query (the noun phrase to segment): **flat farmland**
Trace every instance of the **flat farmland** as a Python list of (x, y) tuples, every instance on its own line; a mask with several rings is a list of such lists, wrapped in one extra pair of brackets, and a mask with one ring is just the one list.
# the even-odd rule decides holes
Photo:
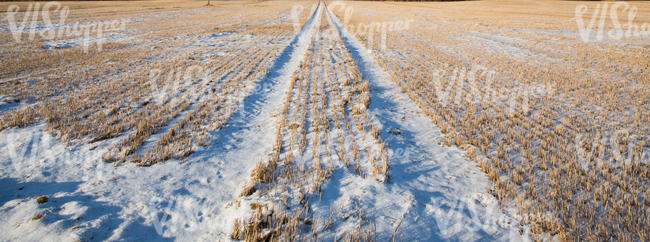
[(643, 2), (503, 1), (419, 2), (334, 1), (110, 1), (86, 2), (0, 2), (0, 81), (0, 241), (58, 240), (68, 241), (143, 240), (243, 240), (247, 241), (306, 240), (382, 241), (495, 240), (547, 240), (644, 241), (650, 239), (650, 153), (650, 4)]

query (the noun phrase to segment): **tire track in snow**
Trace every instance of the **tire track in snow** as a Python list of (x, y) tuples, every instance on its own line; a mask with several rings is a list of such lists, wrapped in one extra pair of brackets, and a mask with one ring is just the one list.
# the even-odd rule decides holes
[(474, 162), (465, 157), (463, 151), (456, 147), (444, 147), (438, 144), (442, 137), (440, 130), (408, 97), (381, 67), (375, 61), (372, 55), (356, 38), (341, 26), (341, 23), (325, 4), (325, 9), (344, 42), (345, 46), (352, 54), (364, 78), (369, 81), (371, 88), (371, 101), (369, 111), (372, 117), (372, 122), (383, 130), (381, 136), (393, 153), (391, 160), (391, 172), (392, 184), (379, 184), (375, 182), (345, 177), (332, 190), (326, 191), (323, 199), (326, 203), (341, 204), (351, 200), (356, 201), (371, 209), (375, 209), (378, 240), (388, 240), (399, 225), (397, 238), (404, 240), (480, 240), (509, 239), (521, 240), (517, 221), (502, 211), (493, 197), (487, 193), (489, 181)]
[[(266, 77), (257, 84), (262, 90), (257, 89), (245, 99), (242, 105), (229, 121), (227, 125), (213, 134), (214, 138), (208, 146), (214, 148), (196, 152), (195, 156), (202, 160), (221, 160), (223, 166), (219, 178), (214, 184), (210, 184), (219, 202), (223, 203), (215, 215), (219, 217), (217, 223), (222, 232), (229, 233), (235, 218), (241, 217), (241, 212), (234, 209), (225, 208), (227, 202), (235, 200), (259, 158), (266, 157), (272, 149), (272, 145), (277, 129), (276, 115), (284, 100), (284, 95), (289, 86), (291, 75), (297, 71), (299, 63), (304, 59), (307, 50), (313, 39), (313, 34), (319, 25), (322, 11), (322, 3), (316, 9), (304, 26), (289, 45), (276, 60)], [(271, 88), (267, 92), (266, 88)]]

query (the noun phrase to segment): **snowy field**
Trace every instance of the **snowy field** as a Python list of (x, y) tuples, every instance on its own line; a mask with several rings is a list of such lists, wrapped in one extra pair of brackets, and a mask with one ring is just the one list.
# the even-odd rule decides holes
[(650, 33), (650, 4), (641, 2), (497, 1), (434, 2), (280, 1), (164, 1), (110, 2), (1, 2), (0, 20), (0, 241), (262, 241), (293, 240), (336, 241), (479, 241), (650, 240)]

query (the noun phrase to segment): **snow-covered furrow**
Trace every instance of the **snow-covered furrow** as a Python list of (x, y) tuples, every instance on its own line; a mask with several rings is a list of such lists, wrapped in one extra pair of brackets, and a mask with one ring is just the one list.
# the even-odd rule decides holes
[[(299, 217), (303, 220), (313, 220), (314, 226), (309, 230), (289, 232), (280, 235), (289, 238), (293, 236), (309, 236), (305, 233), (319, 234), (328, 229), (316, 221), (326, 219), (322, 211), (301, 213), (303, 206), (310, 212), (314, 204), (318, 204), (323, 194), (323, 184), (328, 182), (329, 178), (336, 173), (356, 175), (372, 178), (376, 175), (371, 166), (372, 162), (365, 150), (378, 145), (370, 133), (371, 128), (362, 122), (367, 119), (367, 114), (362, 110), (353, 111), (351, 106), (362, 106), (361, 90), (362, 84), (356, 69), (354, 74), (340, 79), (331, 77), (332, 68), (352, 64), (348, 62), (330, 63), (332, 46), (341, 41), (330, 35), (333, 26), (327, 24), (327, 18), (322, 15), (322, 20), (305, 59), (286, 93), (285, 104), (280, 111), (280, 127), (273, 148), (273, 153), (268, 156), (268, 160), (262, 160), (261, 166), (266, 166), (271, 180), (252, 179), (259, 192), (248, 195), (237, 202), (261, 204), (273, 208), (275, 214), (289, 213), (293, 218)], [(368, 220), (358, 215), (352, 215), (351, 221)], [(341, 232), (347, 236), (355, 232), (348, 229)], [(353, 213), (350, 209), (339, 212)], [(281, 228), (268, 228), (275, 231)], [(258, 231), (261, 235), (267, 232)]]
[[(321, 239), (347, 238), (367, 232), (365, 227), (371, 227), (377, 240), (434, 240), (521, 239), (515, 220), (502, 212), (493, 197), (487, 193), (489, 181), (475, 163), (464, 157), (461, 149), (438, 146), (442, 135), (429, 119), (400, 90), (375, 63), (358, 41), (341, 29), (338, 20), (327, 9), (325, 18), (331, 25), (322, 24), (309, 52), (310, 59), (301, 65), (308, 69), (297, 74), (297, 83), (287, 93), (286, 105), (279, 115), (285, 126), (280, 126), (279, 135), (268, 162), (264, 169), (279, 172), (270, 175), (272, 181), (254, 181), (259, 192), (235, 201), (236, 207), (248, 212), (249, 204), (264, 204), (279, 209), (313, 222), (295, 234), (285, 234), (281, 236), (310, 236), (304, 232), (311, 233)], [(389, 176), (387, 180), (379, 169), (384, 142), (391, 153)], [(364, 82), (359, 74), (370, 83), (370, 93), (369, 122), (365, 120), (367, 114), (363, 105)], [(327, 34), (333, 24), (341, 36)], [(380, 139), (373, 138), (373, 130), (381, 130)], [(249, 218), (251, 214), (242, 213), (242, 218)], [(260, 231), (262, 237), (267, 232)]]
[(489, 181), (474, 162), (465, 157), (462, 150), (454, 147), (444, 147), (439, 145), (442, 135), (438, 127), (408, 98), (375, 61), (371, 53), (351, 34), (343, 28), (338, 18), (326, 6), (326, 11), (341, 35), (346, 46), (354, 58), (364, 78), (370, 81), (372, 99), (369, 110), (372, 114), (372, 122), (383, 130), (381, 136), (391, 151), (391, 183), (379, 183), (350, 176), (334, 178), (323, 197), (323, 204), (343, 204), (353, 201), (366, 208), (374, 208), (378, 239), (383, 240), (390, 239), (394, 234), (400, 240), (438, 240), (442, 239), (461, 240), (521, 239), (519, 223), (507, 213), (500, 209), (495, 199), (487, 193)]

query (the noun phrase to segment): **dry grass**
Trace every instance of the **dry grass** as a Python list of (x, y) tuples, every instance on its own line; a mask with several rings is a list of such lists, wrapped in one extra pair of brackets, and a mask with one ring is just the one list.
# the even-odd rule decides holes
[[(210, 138), (209, 132), (220, 129), (238, 108), (242, 100), (253, 91), (255, 86), (293, 35), (293, 26), (289, 23), (268, 22), (289, 13), (291, 4), (243, 4), (219, 3), (219, 8), (199, 8), (191, 3), (178, 3), (178, 7), (152, 8), (131, 12), (133, 5), (142, 6), (148, 3), (124, 3), (107, 10), (105, 3), (86, 4), (70, 2), (71, 14), (66, 23), (120, 20), (140, 20), (139, 24), (129, 26), (119, 34), (129, 36), (138, 43), (105, 44), (102, 51), (92, 47), (86, 53), (81, 46), (58, 50), (46, 50), (34, 47), (40, 40), (22, 43), (8, 42), (13, 48), (1, 51), (3, 66), (0, 93), (30, 103), (24, 107), (0, 113), (0, 130), (13, 127), (22, 127), (41, 121), (47, 122), (47, 129), (66, 142), (96, 142), (116, 138), (120, 140), (103, 156), (107, 162), (132, 161), (144, 166), (171, 159), (182, 159), (193, 153), (197, 146), (207, 145)], [(246, 41), (240, 41), (240, 36), (256, 36)], [(176, 16), (177, 11), (190, 13), (182, 16)], [(250, 48), (265, 44), (266, 48)], [(198, 70), (189, 76), (189, 70)], [(151, 75), (157, 70), (160, 75)], [(213, 37), (223, 33), (223, 37)]]
[[(286, 213), (284, 220), (297, 222), (287, 222), (290, 229), (283, 227), (283, 232), (275, 234), (276, 229), (261, 229), (259, 216), (253, 214), (246, 224), (255, 231), (271, 231), (272, 235), (259, 232), (252, 237), (258, 239), (268, 237), (288, 239), (317, 237), (319, 232), (330, 227), (338, 218), (331, 213), (330, 218), (320, 224), (310, 211), (310, 202), (320, 199), (327, 182), (336, 170), (348, 170), (361, 176), (386, 182), (389, 174), (388, 154), (381, 140), (378, 127), (369, 122), (367, 107), (371, 104), (369, 83), (363, 80), (357, 66), (338, 35), (327, 35), (323, 33), (334, 33), (327, 16), (324, 11), (318, 33), (309, 49), (305, 58), (289, 84), (284, 104), (280, 109), (277, 121), (278, 130), (272, 153), (266, 161), (260, 161), (251, 173), (251, 180), (256, 183), (258, 197), (275, 204), (281, 209), (273, 213)], [(367, 216), (359, 216), (359, 227), (345, 235), (347, 240), (371, 240), (373, 234)], [(246, 226), (240, 224), (232, 234), (243, 234), (235, 231), (246, 231)], [(251, 184), (244, 186), (242, 194), (249, 194)], [(295, 191), (286, 196), (286, 191)], [(247, 241), (250, 236), (243, 235)]]
[(39, 196), (36, 200), (37, 203), (42, 204), (48, 202), (48, 200), (49, 200), (47, 196)]
[[(627, 40), (627, 47), (610, 43), (586, 43), (578, 39), (556, 34), (553, 30), (577, 31), (575, 25), (566, 24), (573, 15), (576, 3), (568, 2), (539, 3), (539, 8), (529, 7), (530, 2), (505, 2), (451, 3), (387, 3), (383, 4), (349, 3), (356, 9), (367, 10), (352, 17), (351, 24), (372, 21), (384, 21), (395, 17), (414, 18), (416, 24), (408, 31), (388, 33), (387, 48), (383, 50), (375, 43), (371, 45), (369, 36), (358, 35), (374, 52), (379, 62), (410, 97), (445, 133), (443, 144), (462, 146), (493, 183), (490, 191), (504, 206), (516, 208), (523, 224), (530, 225), (538, 239), (550, 234), (564, 240), (649, 240), (650, 232), (647, 226), (650, 216), (647, 196), (650, 177), (648, 150), (650, 97), (647, 68), (650, 54), (647, 48), (635, 48), (635, 39)], [(639, 3), (631, 3), (640, 7), (637, 20), (645, 22), (650, 15), (650, 5)], [(595, 3), (586, 3), (594, 10)]]
[[(617, 42), (581, 42), (573, 19), (576, 2), (485, 1), (449, 3), (345, 3), (356, 8), (350, 24), (414, 19), (409, 30), (388, 32), (385, 49), (380, 49), (381, 32), (371, 36), (360, 33), (358, 37), (373, 50), (379, 63), (445, 135), (441, 143), (462, 147), (492, 182), (490, 191), (503, 206), (516, 207), (522, 223), (528, 225), (540, 240), (549, 234), (565, 240), (650, 240), (650, 202), (648, 156), (650, 144), (650, 93), (648, 71), (650, 56), (646, 39), (633, 38)], [(94, 143), (113, 139), (104, 160), (112, 162), (132, 161), (144, 166), (171, 159), (183, 159), (210, 140), (210, 133), (224, 126), (293, 35), (292, 24), (271, 22), (289, 14), (291, 4), (218, 2), (214, 8), (203, 8), (204, 2), (166, 2), (162, 4), (147, 2), (64, 2), (72, 11), (67, 23), (122, 19), (138, 21), (117, 34), (133, 40), (109, 40), (100, 51), (92, 46), (87, 52), (80, 47), (51, 50), (43, 48), (43, 38), (16, 43), (8, 32), (0, 33), (0, 95), (20, 100), (21, 106), (0, 113), (0, 130), (45, 122), (48, 130), (66, 142)], [(318, 229), (331, 227), (334, 215), (322, 222), (310, 215), (310, 203), (319, 199), (333, 172), (345, 169), (367, 179), (390, 180), (390, 162), (379, 126), (374, 125), (368, 113), (372, 91), (338, 35), (319, 35), (291, 82), (279, 115), (273, 153), (257, 164), (240, 195), (246, 199), (254, 196), (278, 207), (256, 205), (251, 216), (236, 221), (231, 238), (249, 240), (293, 240), (318, 235)], [(374, 237), (369, 216), (358, 215), (359, 225), (345, 240), (370, 240)], [(639, 9), (635, 23), (650, 23), (650, 4), (633, 2)], [(318, 33), (335, 33), (324, 13)], [(182, 72), (197, 66), (203, 74), (184, 78)], [(151, 72), (160, 69), (160, 78), (151, 81)], [(593, 10), (596, 3), (583, 2)], [(225, 34), (215, 41), (213, 34)], [(25, 10), (27, 2), (17, 3)], [(11, 3), (0, 3), (4, 10)], [(248, 40), (239, 37), (254, 36)]]
[(39, 220), (45, 216), (41, 213), (38, 213), (38, 214), (32, 217), (31, 220)]

